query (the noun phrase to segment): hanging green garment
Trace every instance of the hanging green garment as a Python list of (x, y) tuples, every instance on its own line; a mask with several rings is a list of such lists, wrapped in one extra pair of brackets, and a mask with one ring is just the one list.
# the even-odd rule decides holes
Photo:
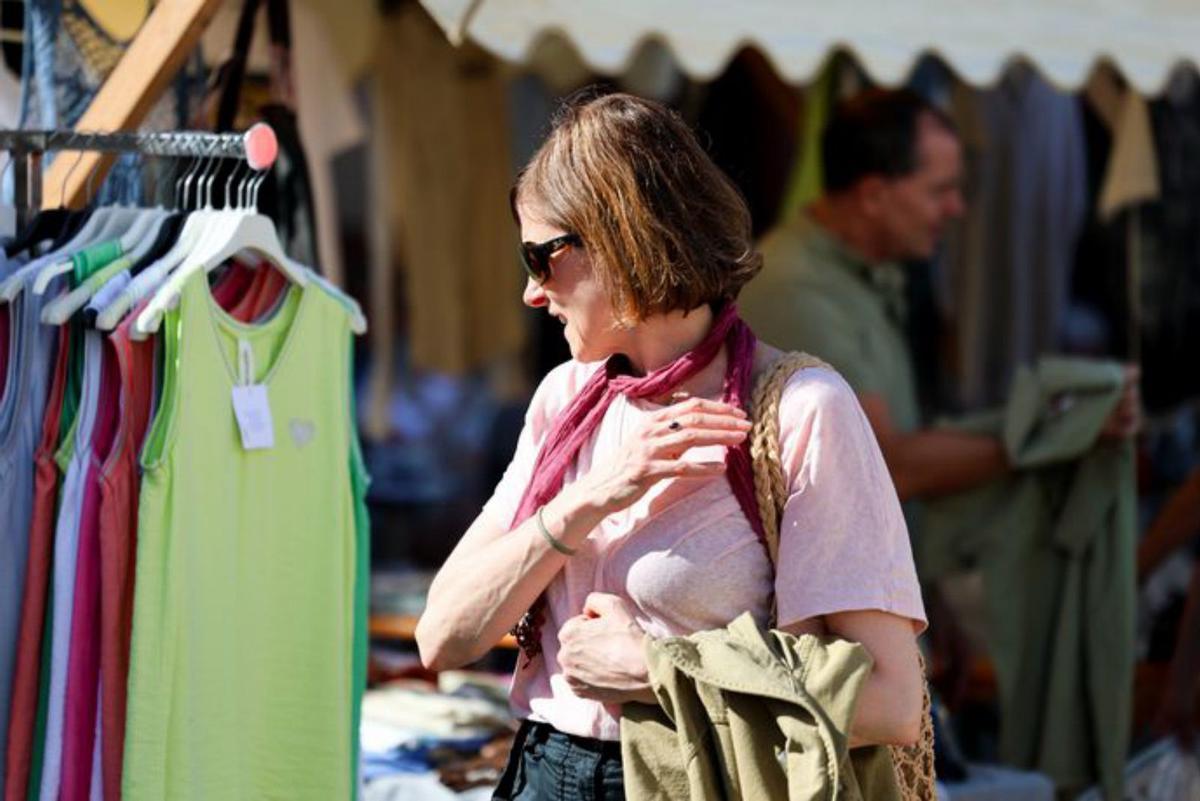
[(836, 60), (831, 58), (814, 81), (805, 89), (801, 136), (798, 148), (799, 157), (795, 163), (784, 198), (778, 219), (785, 222), (794, 219), (809, 205), (822, 195), (824, 191), (822, 136), (831, 114), (833, 102), (833, 82)]
[[(348, 798), (358, 799), (360, 776), (360, 747), (361, 705), (368, 678), (369, 646), (370, 544), (370, 521), (366, 498), (370, 483), (370, 478), (361, 449), (361, 439), (357, 425), (357, 401), (353, 370), (353, 341), (348, 345), (350, 354), (347, 364), (349, 370), (348, 381), (351, 393), (350, 414), (351, 445), (350, 464), (354, 502), (355, 538), (354, 643), (352, 676), (351, 737), (351, 791)], [(342, 305), (348, 314), (358, 313), (358, 309), (347, 303), (346, 298), (329, 287), (330, 297)], [(321, 287), (327, 279), (317, 277), (315, 286)]]
[(1121, 798), (1122, 772), (1129, 740), (1134, 660), (1136, 501), (1132, 444), (1097, 442), (1102, 426), (1120, 399), (1123, 376), (1118, 364), (1077, 359), (1045, 358), (1034, 368), (1019, 371), (1004, 412), (978, 416), (958, 427), (1002, 437), (1015, 472), (980, 489), (925, 504), (924, 526), (915, 551), (922, 580), (932, 581), (961, 570), (980, 569), (984, 580), (988, 645), (999, 683), (1001, 711), (1000, 757), (1007, 763), (1044, 772), (1062, 787), (1074, 789), (1100, 780), (1108, 797)]
[[(68, 375), (65, 398), (64, 417), (70, 408), (71, 423), (55, 455), (55, 460), (64, 476), (73, 457), (76, 445), (76, 431), (78, 427), (78, 409), (80, 388), (82, 381), (82, 372), (76, 377), (73, 371), (77, 365), (72, 361)], [(77, 271), (75, 279), (72, 283), (73, 287), (91, 286), (93, 293), (119, 273), (130, 268), (133, 264), (127, 256), (120, 256), (113, 261), (106, 263), (93, 261), (88, 268), (94, 270), (80, 279), (86, 271)], [(83, 350), (84, 332), (81, 320), (72, 317), (66, 324), (71, 332), (72, 359), (77, 355), (82, 356)], [(83, 366), (82, 359), (77, 366), (82, 371)], [(73, 387), (72, 381), (78, 382), (78, 386)]]
[[(348, 319), (344, 308), (316, 286), (293, 287), (271, 319), (259, 325), (240, 324), (214, 304), (202, 271), (184, 284), (179, 303), (164, 319), (164, 387), (142, 457), (144, 472), (140, 501), (123, 788), (124, 801), (267, 798), (326, 799), (345, 797), (352, 770), (352, 738), (358, 558), (352, 431)], [(245, 451), (231, 401), (234, 386), (247, 382), (266, 388), (273, 447)]]
[[(80, 321), (72, 320), (67, 324), (71, 332), (70, 357), (64, 401), (60, 445), (64, 447), (55, 457), (64, 474), (73, 451), (74, 425), (79, 403), (83, 371), (82, 329)], [(94, 244), (79, 251), (71, 257), (72, 269), (68, 279), (69, 290), (74, 290), (94, 275), (121, 257), (124, 253), (119, 240), (113, 239)]]
[[(352, 394), (350, 409), (351, 452), (350, 467), (353, 488), (355, 541), (354, 612), (354, 645), (352, 674), (351, 725), (350, 729), (351, 745), (351, 799), (358, 799), (359, 777), (361, 707), (368, 676), (369, 644), (370, 535), (370, 525), (366, 499), (370, 478), (364, 462), (357, 425), (357, 405), (353, 393), (354, 389), (353, 369), (348, 379)], [(351, 355), (347, 366), (352, 368), (353, 354), (351, 344)]]

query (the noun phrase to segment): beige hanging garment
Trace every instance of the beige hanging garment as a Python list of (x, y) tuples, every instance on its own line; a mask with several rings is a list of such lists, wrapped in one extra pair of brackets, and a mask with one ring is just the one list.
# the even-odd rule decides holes
[[(372, 238), (392, 253), (392, 259), (376, 259), (374, 286), (388, 285), (379, 270), (401, 269), (404, 301), (402, 329), (407, 333), (412, 367), (459, 374), (514, 359), (526, 336), (520, 295), (524, 277), (515, 253), (518, 234), (508, 209), (508, 192), (513, 176), (509, 143), (506, 82), (499, 63), (473, 46), (454, 48), (419, 6), (409, 3), (384, 19), (375, 69), (374, 146), (381, 157), (373, 168), (383, 207), (372, 214), (385, 228)], [(388, 387), (377, 381), (372, 391), (373, 427), (379, 429)]]

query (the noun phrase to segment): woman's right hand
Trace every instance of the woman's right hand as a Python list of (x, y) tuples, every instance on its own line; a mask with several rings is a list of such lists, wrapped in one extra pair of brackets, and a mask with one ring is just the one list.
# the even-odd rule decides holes
[(606, 516), (631, 505), (660, 480), (676, 477), (710, 477), (724, 472), (724, 452), (717, 462), (690, 461), (682, 458), (689, 449), (701, 446), (738, 446), (751, 428), (744, 412), (725, 403), (690, 398), (648, 415), (643, 426), (606, 460), (597, 460), (585, 475), (573, 482), (543, 507), (544, 514), (527, 519), (512, 530), (482, 513), (462, 538), (433, 582), (416, 634), (423, 662), (434, 670), (459, 667), (480, 658), (520, 618), (570, 558), (551, 546), (538, 528), (542, 527), (568, 548), (576, 548)]
[(727, 403), (699, 398), (691, 398), (652, 413), (638, 430), (609, 459), (593, 465), (590, 471), (575, 484), (574, 490), (585, 493), (590, 505), (605, 515), (627, 508), (638, 500), (658, 481), (670, 478), (703, 478), (725, 472), (725, 461), (693, 461), (682, 458), (693, 447), (714, 446), (734, 447), (741, 444), (750, 431), (751, 423), (742, 409)]

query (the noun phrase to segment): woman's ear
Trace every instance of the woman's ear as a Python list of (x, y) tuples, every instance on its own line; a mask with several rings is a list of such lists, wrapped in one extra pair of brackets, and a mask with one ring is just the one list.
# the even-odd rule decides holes
[[(605, 293), (611, 298), (612, 315), (613, 321), (612, 330), (627, 331), (634, 328), (638, 320), (637, 311), (629, 292), (625, 288), (614, 282), (615, 285), (604, 286)], [(589, 255), (588, 269), (592, 269)], [(603, 284), (602, 276), (597, 276)]]

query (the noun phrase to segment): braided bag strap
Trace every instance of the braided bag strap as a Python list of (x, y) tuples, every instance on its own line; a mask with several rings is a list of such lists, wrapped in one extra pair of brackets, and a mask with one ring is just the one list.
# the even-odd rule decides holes
[[(779, 407), (784, 387), (795, 372), (812, 367), (832, 368), (820, 359), (805, 353), (789, 352), (780, 357), (756, 380), (750, 399), (751, 426), (750, 443), (756, 497), (763, 524), (766, 546), (773, 565), (778, 564), (779, 530), (788, 490), (780, 453)], [(927, 682), (924, 688), (921, 732), (917, 743), (908, 747), (891, 747), (892, 762), (903, 801), (932, 801), (936, 799), (933, 731), (930, 695)], [(772, 600), (772, 621), (777, 613)], [(924, 676), (925, 665), (922, 657), (921, 669)]]
[[(906, 801), (937, 801), (933, 723), (930, 693), (927, 680), (923, 685), (923, 708), (920, 733), (917, 741), (914, 745), (905, 747), (891, 746), (891, 751), (893, 766), (902, 797)], [(925, 664), (923, 656), (918, 653), (922, 674), (925, 675)]]
[(790, 352), (781, 356), (754, 382), (750, 402), (752, 428), (750, 434), (750, 448), (756, 497), (765, 534), (766, 545), (773, 566), (778, 563), (779, 527), (788, 490), (780, 453), (779, 407), (784, 386), (795, 372), (812, 367), (829, 367), (826, 363), (806, 353)]

